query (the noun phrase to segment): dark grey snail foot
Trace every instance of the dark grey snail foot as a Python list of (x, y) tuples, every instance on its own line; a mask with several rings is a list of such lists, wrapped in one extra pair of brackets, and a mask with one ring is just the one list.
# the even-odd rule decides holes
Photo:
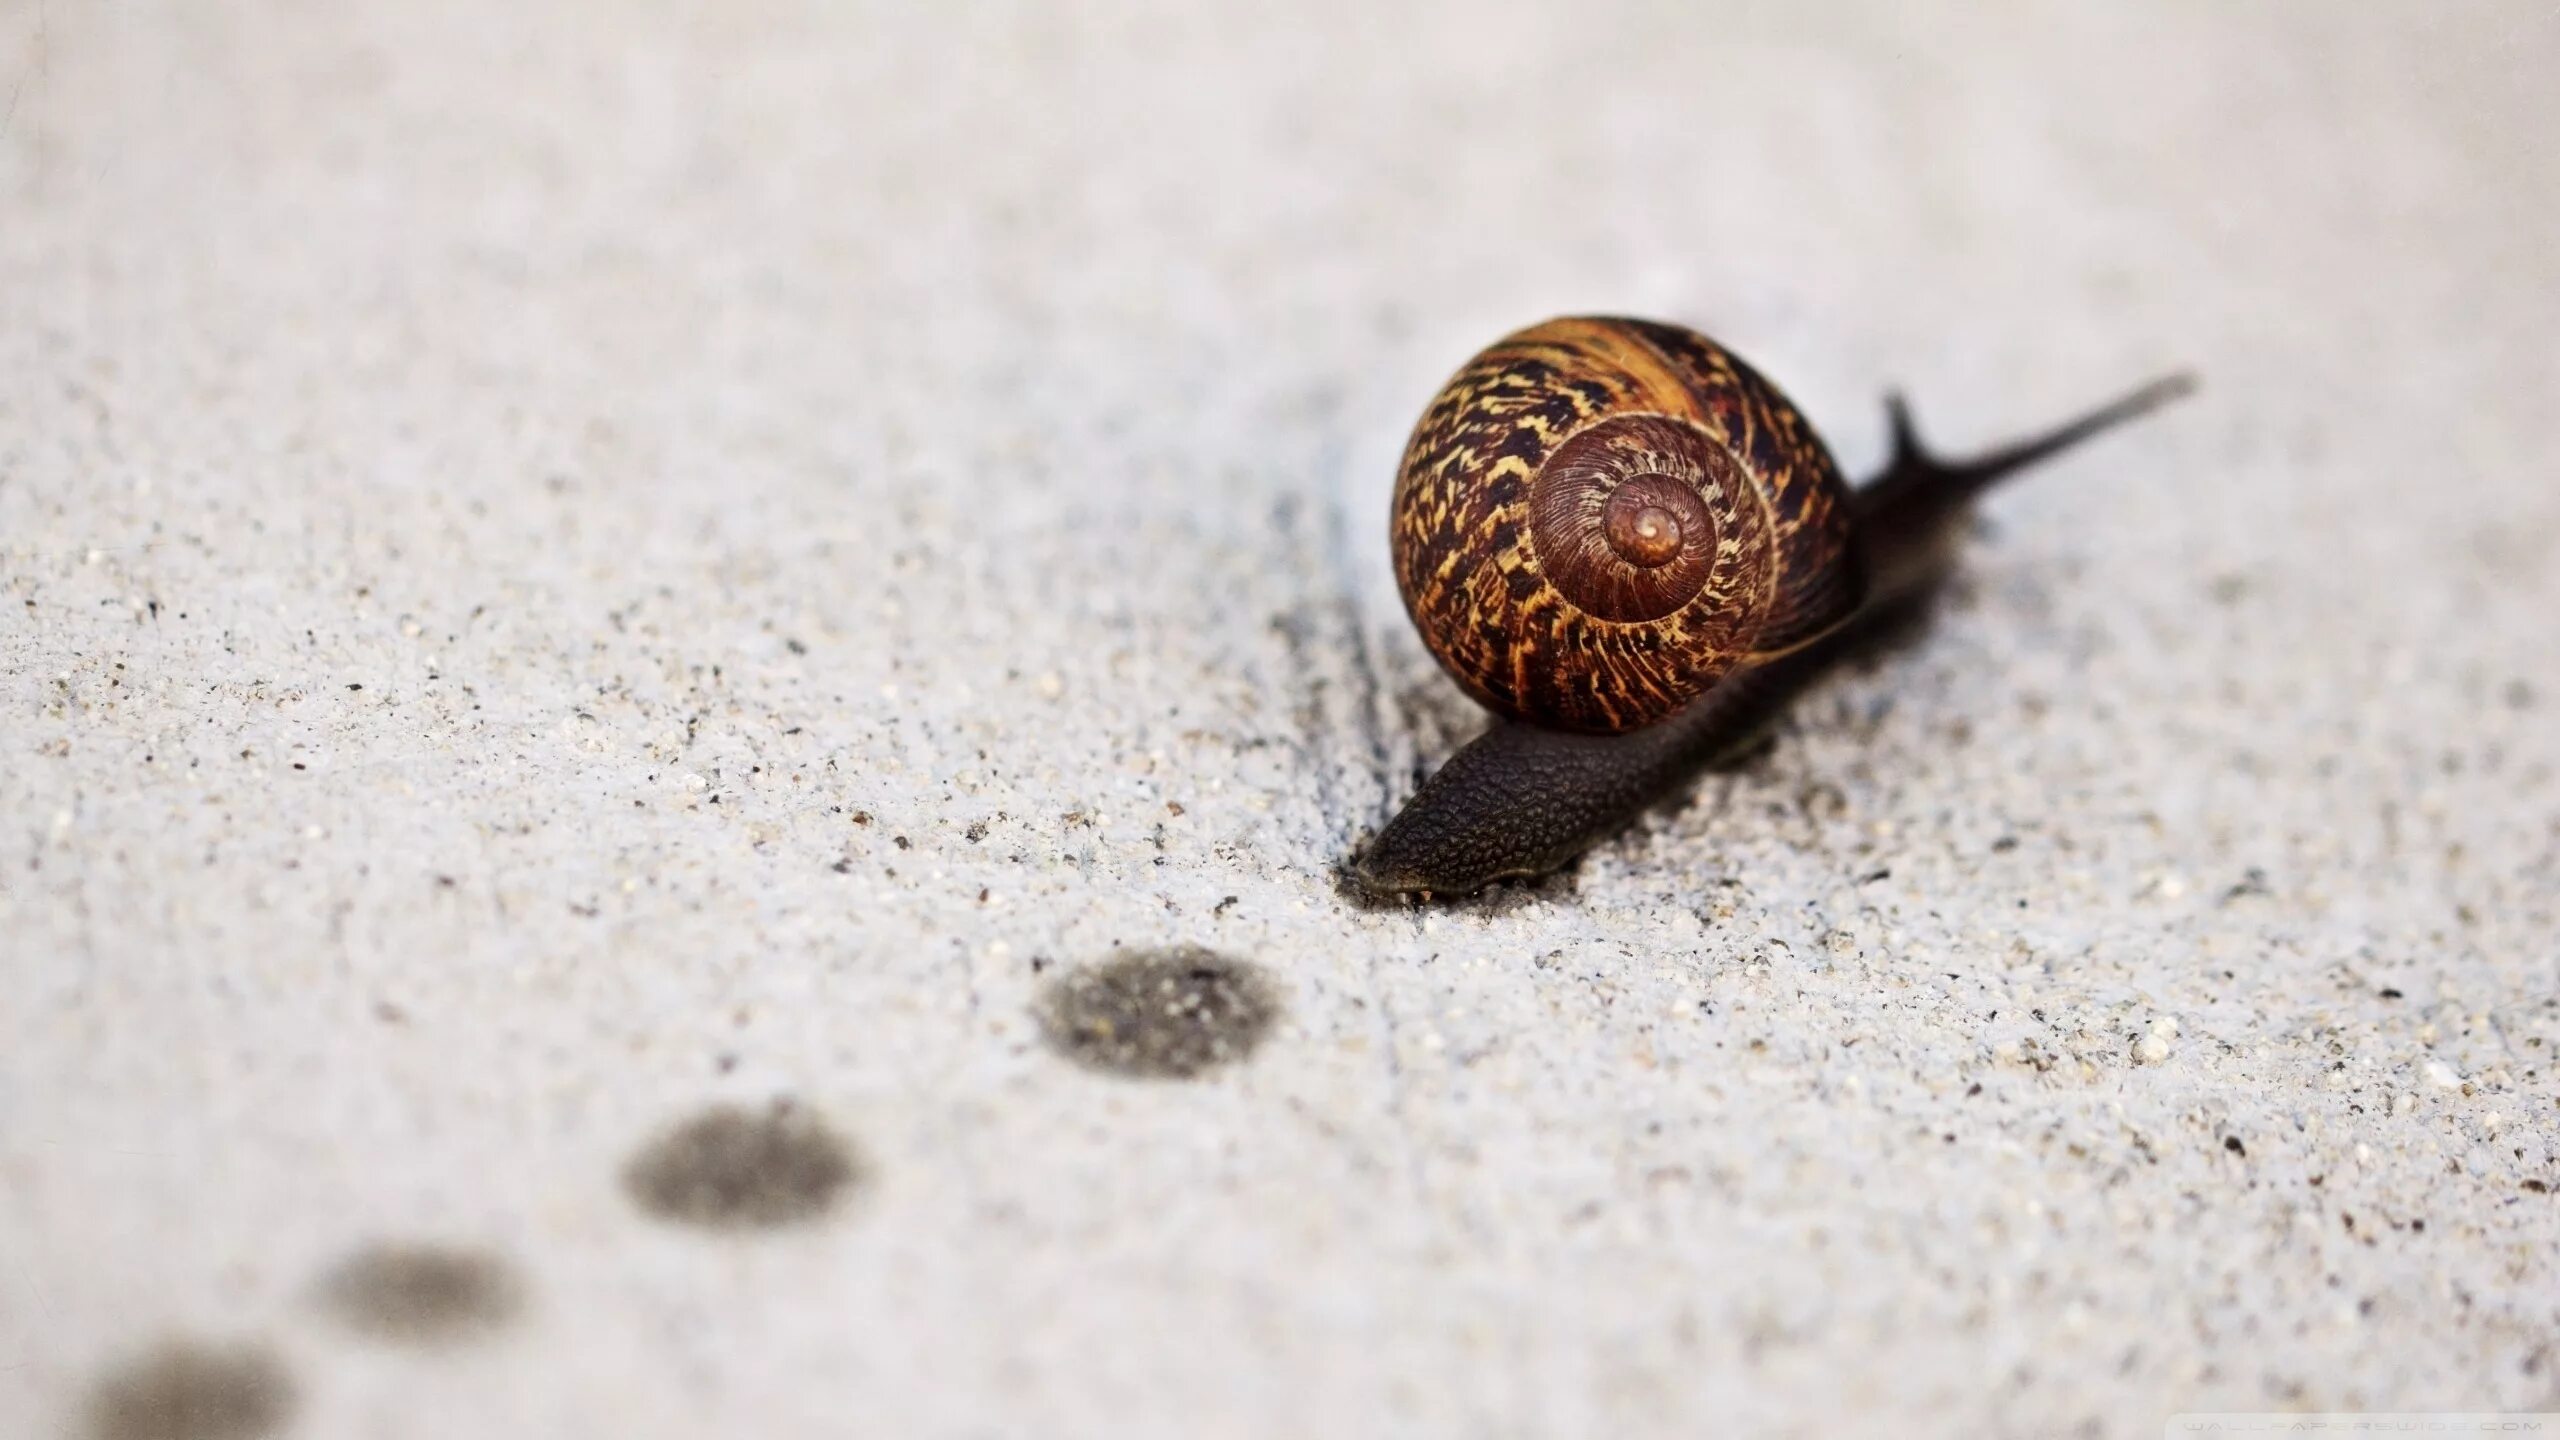
[(1540, 899), (1562, 902), (1570, 900), (1578, 888), (1574, 876), (1576, 861), (1568, 859), (1553, 871), (1535, 875), (1512, 875), (1489, 880), (1471, 892), (1451, 892), (1412, 882), (1429, 877), (1413, 876), (1396, 877), (1372, 873), (1363, 866), (1369, 847), (1365, 845), (1342, 858), (1331, 873), (1337, 900), (1348, 908), (1365, 913), (1387, 913), (1410, 910), (1418, 906), (1464, 906), (1483, 914), (1499, 914)]
[(1462, 749), (1430, 777), (1349, 867), (1351, 882), (1373, 896), (1425, 894), (1454, 898), (1473, 894), (1498, 881), (1542, 876), (1561, 868), (1645, 802), (1631, 759), (1657, 748), (1648, 731), (1620, 737), (1576, 736), (1502, 721)]
[(1571, 864), (1580, 852), (1557, 857), (1545, 867), (1514, 866), (1495, 870), (1443, 868), (1430, 859), (1418, 860), (1407, 853), (1411, 848), (1405, 837), (1391, 838), (1383, 831), (1373, 842), (1342, 865), (1337, 876), (1344, 896), (1362, 908), (1392, 909), (1417, 900), (1427, 903), (1468, 899), (1506, 881), (1532, 882), (1542, 880)]
[(1538, 878), (1559, 871), (1653, 805), (1678, 796), (1680, 783), (1705, 766), (1756, 747), (1782, 703), (1833, 648), (1830, 641), (1812, 651), (1739, 673), (1662, 724), (1617, 736), (1573, 734), (1499, 721), (1435, 772), (1345, 871), (1346, 882), (1371, 897), (1418, 895), (1461, 899), (1500, 881)]

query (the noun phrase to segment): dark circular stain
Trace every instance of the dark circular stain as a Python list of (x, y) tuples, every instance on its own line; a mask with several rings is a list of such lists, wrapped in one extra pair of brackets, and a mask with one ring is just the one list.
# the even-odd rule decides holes
[(625, 1189), (643, 1210), (660, 1219), (718, 1229), (763, 1230), (813, 1220), (825, 1214), (865, 1178), (862, 1162), (852, 1147), (815, 1116), (782, 1099), (761, 1110), (729, 1105), (713, 1106), (663, 1132), (634, 1155), (622, 1172)]
[(295, 1409), (296, 1392), (287, 1370), (271, 1351), (254, 1343), (215, 1344), (175, 1338), (111, 1371), (98, 1383), (90, 1401), (87, 1435), (94, 1440), (258, 1440), (281, 1430)]
[(512, 1267), (501, 1256), (481, 1249), (416, 1242), (376, 1242), (362, 1247), (334, 1266), (320, 1282), (320, 1300), (335, 1316), (355, 1330), (386, 1341), (435, 1344), (502, 1327), (523, 1308), (523, 1288)]
[(1049, 984), (1038, 1013), (1047, 1040), (1057, 1051), (1086, 1068), (1123, 1077), (1187, 1079), (1246, 1057), (1260, 1044), (1281, 1011), (1273, 989), (1257, 967), (1194, 946), (1167, 951), (1135, 953), (1063, 974)]

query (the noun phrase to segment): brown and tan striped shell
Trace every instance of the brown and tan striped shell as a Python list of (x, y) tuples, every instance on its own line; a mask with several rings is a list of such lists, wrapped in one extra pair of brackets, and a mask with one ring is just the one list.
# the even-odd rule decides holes
[(1678, 327), (1617, 318), (1562, 318), (1512, 334), (1470, 360), (1430, 404), (1407, 446), (1394, 497), (1393, 559), (1407, 609), (1438, 659), (1478, 701), (1507, 716), (1553, 728), (1603, 733), (1631, 730), (1666, 718), (1737, 665), (1799, 646), (1847, 620), (1864, 595), (1845, 485), (1826, 447), (1778, 389), (1708, 338)]

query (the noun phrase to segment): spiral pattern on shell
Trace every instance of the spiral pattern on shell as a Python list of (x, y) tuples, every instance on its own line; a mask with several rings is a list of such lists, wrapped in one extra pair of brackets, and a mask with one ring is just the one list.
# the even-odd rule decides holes
[(1505, 338), (1467, 363), (1427, 409), (1407, 449), (1394, 500), (1394, 565), (1406, 604), (1434, 655), (1471, 694), (1500, 713), (1556, 728), (1617, 733), (1666, 718), (1738, 664), (1803, 643), (1845, 619), (1862, 598), (1844, 485), (1828, 452), (1783, 394), (1703, 335), (1642, 321), (1596, 318), (1555, 320)]

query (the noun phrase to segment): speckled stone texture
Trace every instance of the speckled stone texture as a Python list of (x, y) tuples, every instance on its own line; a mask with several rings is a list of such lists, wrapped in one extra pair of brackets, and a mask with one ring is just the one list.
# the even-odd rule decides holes
[[(2560, 1011), (2560, 245), (2560, 16), (2546, 3), (1942, 7), (1068, 7), (4, 0), (0, 41), (0, 1435), (104, 1435), (211, 1376), (220, 1423), (306, 1437), (1300, 1435), (2153, 1434), (2176, 1408), (2560, 1407)], [(1880, 459), (1889, 386), (1949, 449), (1997, 440), (2180, 364), (2204, 393), (2004, 494), (1932, 627), (1809, 696), (1770, 750), (1551, 882), (1451, 912), (1352, 908), (1331, 867), (1479, 721), (1407, 633), (1384, 550), (1387, 487), (1421, 402), (1477, 346), (1546, 314), (1648, 314), (1714, 333), (1790, 390), (1857, 475)], [(1126, 1053), (1216, 1053), (1191, 1079), (1126, 1075), (1058, 1053), (1042, 1024), (1084, 966), (1197, 945), (1237, 963), (1275, 1011), (1255, 1043), (1140, 1036)], [(856, 1157), (858, 1180), (752, 1227), (687, 1224), (634, 1202), (634, 1157), (697, 1116), (782, 1114)], [(342, 1323), (326, 1293), (351, 1256), (423, 1245), (492, 1257), (521, 1302), (462, 1342), (404, 1349)]]

